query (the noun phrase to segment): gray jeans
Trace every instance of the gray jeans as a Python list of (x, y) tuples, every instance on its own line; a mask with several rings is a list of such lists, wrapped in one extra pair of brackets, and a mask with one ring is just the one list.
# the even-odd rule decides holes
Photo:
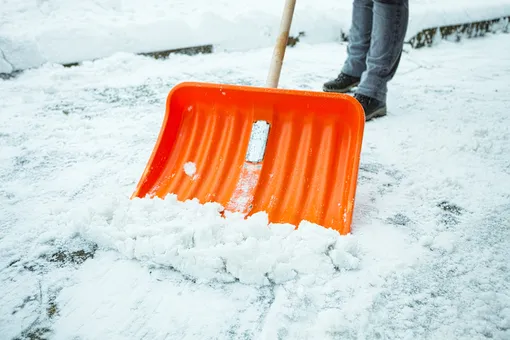
[(348, 56), (341, 71), (349, 76), (362, 77), (357, 92), (377, 99), (386, 102), (387, 84), (395, 75), (401, 56), (405, 35), (407, 30), (409, 14), (409, 7), (408, 0), (353, 0), (352, 22), (349, 34), (349, 43), (347, 48)]

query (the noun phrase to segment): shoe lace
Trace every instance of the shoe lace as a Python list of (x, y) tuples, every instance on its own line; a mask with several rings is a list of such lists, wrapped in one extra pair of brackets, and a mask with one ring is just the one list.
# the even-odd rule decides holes
[(370, 97), (369, 97), (362, 95), (356, 95), (355, 97), (361, 105), (365, 106), (366, 105), (368, 106), (370, 103)]
[(347, 77), (345, 74), (341, 73), (337, 76), (336, 80), (339, 81), (341, 81), (348, 78)]

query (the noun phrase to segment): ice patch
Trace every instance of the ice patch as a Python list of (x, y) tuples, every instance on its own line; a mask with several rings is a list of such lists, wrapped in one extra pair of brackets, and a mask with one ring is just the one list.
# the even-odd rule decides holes
[(352, 238), (340, 236), (336, 231), (306, 222), (302, 222), (296, 231), (294, 225), (269, 223), (267, 214), (259, 213), (245, 219), (241, 214), (227, 212), (223, 218), (220, 213), (224, 209), (219, 204), (211, 203), (203, 205), (194, 200), (179, 202), (174, 195), (168, 195), (165, 200), (157, 199), (138, 199), (114, 202), (113, 207), (105, 209), (103, 204), (89, 210), (80, 218), (75, 226), (83, 236), (97, 243), (101, 247), (118, 251), (129, 259), (136, 259), (150, 265), (173, 268), (199, 281), (214, 281), (227, 282), (238, 281), (249, 284), (262, 285), (285, 282), (299, 276), (330, 277), (335, 271), (357, 269), (359, 265), (356, 247)]
[(431, 248), (443, 252), (447, 253), (451, 253), (455, 250), (456, 238), (457, 240), (456, 235), (451, 232), (443, 232), (436, 236), (435, 238), (432, 244), (431, 243)]

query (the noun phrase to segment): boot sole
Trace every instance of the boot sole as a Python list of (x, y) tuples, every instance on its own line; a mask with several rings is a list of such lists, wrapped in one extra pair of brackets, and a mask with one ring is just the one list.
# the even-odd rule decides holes
[(325, 92), (340, 93), (344, 93), (348, 92), (353, 88), (359, 85), (359, 82), (358, 82), (342, 89), (329, 89), (325, 87), (323, 87), (323, 91)]
[(387, 113), (387, 108), (385, 107), (383, 107), (373, 112), (369, 115), (366, 115), (365, 117), (365, 121), (368, 121), (373, 119), (376, 118), (385, 116)]

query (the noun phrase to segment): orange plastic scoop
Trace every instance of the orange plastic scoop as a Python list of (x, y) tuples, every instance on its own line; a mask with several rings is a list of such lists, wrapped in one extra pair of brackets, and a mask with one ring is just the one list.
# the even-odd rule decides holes
[[(298, 224), (302, 219), (339, 230), (343, 234), (349, 232), (355, 193), (365, 115), (356, 100), (347, 95), (202, 83), (181, 83), (172, 90), (168, 96), (166, 116), (155, 148), (134, 196), (141, 197), (148, 195), (164, 198), (168, 193), (175, 193), (179, 200), (197, 198), (203, 203), (212, 201), (220, 203), (229, 210), (250, 214), (260, 211), (267, 211), (270, 221)], [(263, 160), (245, 161), (252, 131), (253, 123), (259, 121), (269, 122), (269, 132)]]
[[(337, 230), (344, 235), (350, 231), (365, 118), (361, 105), (349, 95), (259, 87), (191, 82), (185, 82), (174, 87), (168, 95), (165, 118), (155, 147), (133, 197), (157, 196), (163, 198), (170, 193), (176, 194), (179, 200), (198, 199), (201, 203), (218, 202), (228, 210), (241, 212), (248, 215), (265, 210), (271, 222), (298, 224), (304, 220)], [(280, 66), (274, 60), (283, 60), (283, 53), (276, 47), (268, 84), (277, 84)], [(296, 0), (288, 0), (287, 7)]]

